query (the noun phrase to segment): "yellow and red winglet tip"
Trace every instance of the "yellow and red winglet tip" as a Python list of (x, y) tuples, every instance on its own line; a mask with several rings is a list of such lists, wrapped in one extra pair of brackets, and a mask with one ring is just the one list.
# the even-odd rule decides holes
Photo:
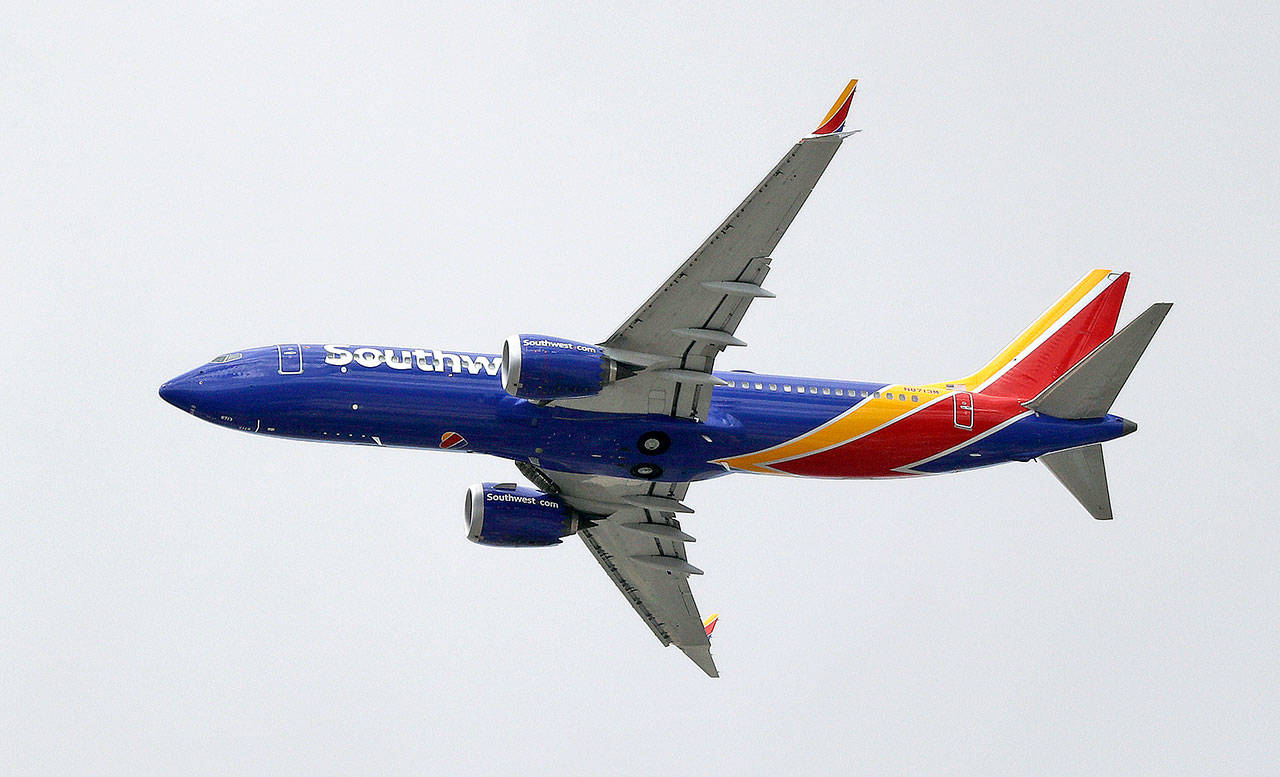
[(707, 636), (710, 637), (717, 623), (719, 615), (716, 613), (708, 617), (704, 622), (704, 629)]
[(812, 134), (817, 135), (825, 135), (839, 133), (843, 130), (850, 107), (852, 98), (856, 90), (858, 79), (852, 79), (848, 84), (820, 125)]

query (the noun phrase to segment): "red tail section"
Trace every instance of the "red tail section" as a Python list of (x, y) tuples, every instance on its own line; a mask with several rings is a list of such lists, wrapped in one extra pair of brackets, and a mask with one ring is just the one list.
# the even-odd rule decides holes
[(1105, 270), (1095, 270), (1088, 275), (980, 371), (960, 382), (971, 390), (1023, 399), (1033, 398), (1111, 336), (1114, 332), (1130, 273), (1115, 273)]

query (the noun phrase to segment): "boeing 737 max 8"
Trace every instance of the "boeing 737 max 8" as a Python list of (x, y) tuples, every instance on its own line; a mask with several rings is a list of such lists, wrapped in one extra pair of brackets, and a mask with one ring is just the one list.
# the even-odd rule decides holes
[(465, 501), (469, 539), (498, 546), (546, 546), (576, 533), (663, 645), (675, 644), (709, 675), (717, 676), (708, 641), (715, 616), (704, 622), (690, 588), (690, 577), (703, 573), (687, 560), (688, 536), (678, 520), (691, 482), (741, 472), (832, 478), (912, 477), (1039, 458), (1096, 519), (1112, 518), (1100, 443), (1131, 433), (1137, 425), (1108, 411), (1171, 305), (1156, 303), (1117, 333), (1115, 329), (1129, 274), (1093, 269), (993, 359), (971, 375), (937, 383), (904, 384), (714, 371), (715, 358), (726, 348), (745, 345), (734, 334), (753, 301), (774, 296), (764, 286), (773, 250), (849, 132), (843, 129), (857, 81), (851, 81), (816, 131), (798, 142), (698, 249), (607, 338), (593, 344), (537, 333), (508, 337), (500, 354), (346, 344), (285, 344), (224, 354), (160, 387), (167, 402), (211, 423), (254, 433), (307, 440), (479, 452), (510, 459), (534, 487), (495, 483), (473, 485)]

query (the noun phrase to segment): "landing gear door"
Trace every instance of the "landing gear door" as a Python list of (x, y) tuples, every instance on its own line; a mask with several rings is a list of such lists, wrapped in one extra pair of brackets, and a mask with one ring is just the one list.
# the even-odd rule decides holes
[(957, 392), (953, 395), (954, 415), (954, 425), (958, 428), (972, 431), (974, 418), (974, 400), (972, 392)]
[(279, 357), (279, 374), (285, 375), (302, 374), (302, 359), (301, 348), (299, 344), (282, 344), (276, 346)]

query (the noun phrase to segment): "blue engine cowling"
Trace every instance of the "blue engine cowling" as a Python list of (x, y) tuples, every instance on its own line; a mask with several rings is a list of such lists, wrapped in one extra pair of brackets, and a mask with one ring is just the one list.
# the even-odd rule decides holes
[(619, 378), (617, 363), (607, 357), (601, 347), (548, 336), (532, 334), (522, 334), (509, 337), (503, 345), (501, 375), (504, 389), (513, 396), (533, 400), (544, 400), (591, 396), (599, 393), (605, 386)]
[(482, 483), (473, 485), (468, 490), (465, 512), (469, 540), (484, 545), (514, 547), (559, 545), (562, 537), (577, 533), (579, 523), (576, 513), (559, 498), (537, 490), (509, 484)]

